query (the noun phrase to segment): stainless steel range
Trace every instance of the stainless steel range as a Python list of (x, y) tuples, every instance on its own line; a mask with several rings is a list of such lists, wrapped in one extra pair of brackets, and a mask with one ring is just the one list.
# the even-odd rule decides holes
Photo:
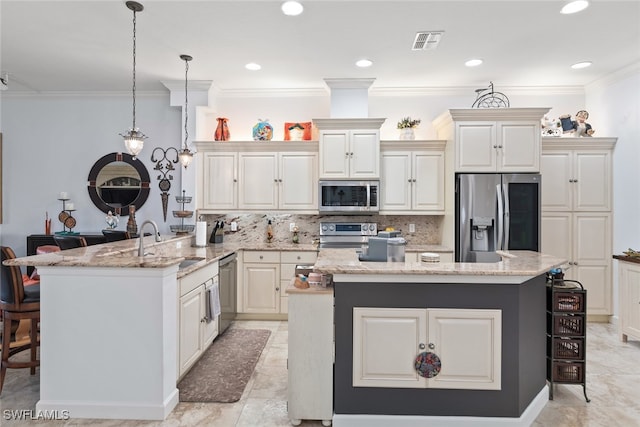
[(320, 239), (319, 248), (360, 248), (368, 243), (369, 236), (377, 236), (377, 223), (347, 222), (322, 222), (320, 225)]

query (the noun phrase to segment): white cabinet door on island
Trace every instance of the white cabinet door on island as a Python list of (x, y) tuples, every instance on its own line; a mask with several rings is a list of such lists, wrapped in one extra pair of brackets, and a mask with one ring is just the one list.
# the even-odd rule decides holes
[[(355, 307), (353, 333), (353, 387), (427, 388), (501, 390), (501, 310), (443, 309), (378, 308)], [(442, 371), (436, 376), (429, 379), (419, 376), (414, 367), (414, 360), (418, 354), (426, 351), (436, 353), (442, 361)]]
[(218, 283), (218, 263), (214, 262), (180, 279), (178, 284), (179, 290), (179, 338), (178, 373), (181, 378), (200, 357), (204, 351), (213, 341), (217, 335), (218, 325), (218, 318), (209, 318), (206, 310), (208, 294), (207, 290)]

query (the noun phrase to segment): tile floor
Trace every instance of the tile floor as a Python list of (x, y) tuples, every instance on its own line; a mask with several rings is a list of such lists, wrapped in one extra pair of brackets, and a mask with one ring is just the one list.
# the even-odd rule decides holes
[[(236, 328), (264, 328), (273, 331), (240, 401), (230, 404), (208, 403), (180, 403), (164, 422), (105, 420), (33, 421), (6, 420), (6, 410), (34, 410), (39, 393), (39, 375), (29, 376), (28, 369), (8, 370), (0, 402), (0, 425), (7, 426), (110, 426), (190, 426), (237, 427), (260, 426), (267, 427), (290, 426), (286, 409), (287, 374), (286, 369), (288, 326), (286, 322), (270, 321), (243, 321), (232, 324)], [(554, 400), (549, 402), (534, 423), (535, 427), (592, 427), (601, 426), (640, 427), (640, 342), (634, 340), (624, 344), (619, 340), (616, 327), (610, 324), (590, 323), (588, 327), (587, 368), (587, 391), (592, 403), (586, 403), (579, 385), (556, 385)], [(302, 426), (322, 426), (319, 421), (303, 421)]]

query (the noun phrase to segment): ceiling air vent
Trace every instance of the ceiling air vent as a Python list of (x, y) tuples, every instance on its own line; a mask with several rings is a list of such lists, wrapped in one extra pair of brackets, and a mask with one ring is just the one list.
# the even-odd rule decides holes
[(444, 31), (423, 31), (417, 33), (413, 43), (412, 50), (426, 50), (435, 49), (439, 43), (443, 35)]

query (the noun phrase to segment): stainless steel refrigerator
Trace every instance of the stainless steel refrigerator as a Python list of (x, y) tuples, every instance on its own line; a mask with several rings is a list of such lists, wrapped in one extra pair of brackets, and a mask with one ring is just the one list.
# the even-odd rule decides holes
[(502, 258), (496, 254), (496, 250), (526, 250), (539, 251), (541, 235), (541, 175), (533, 173), (503, 174), (457, 174), (455, 190), (456, 194), (456, 207), (455, 258), (456, 262), (498, 262)]

